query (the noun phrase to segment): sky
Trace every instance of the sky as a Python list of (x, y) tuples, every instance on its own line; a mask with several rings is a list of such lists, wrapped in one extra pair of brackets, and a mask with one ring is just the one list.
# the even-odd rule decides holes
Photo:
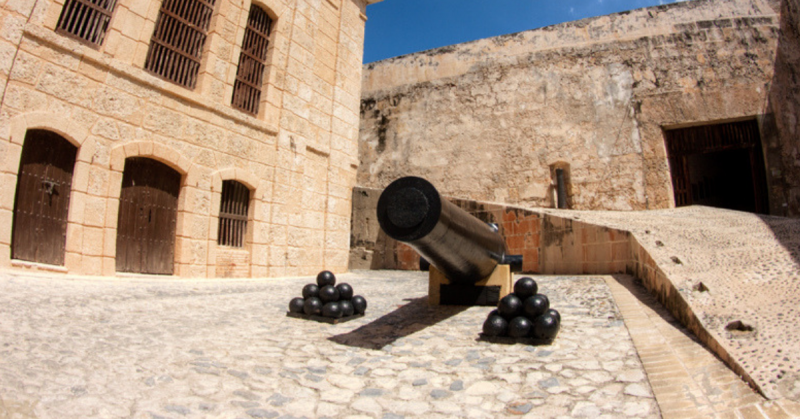
[(674, 2), (676, 0), (384, 0), (378, 3), (367, 6), (367, 20), (365, 34), (364, 63), (469, 41), (528, 30), (574, 20)]

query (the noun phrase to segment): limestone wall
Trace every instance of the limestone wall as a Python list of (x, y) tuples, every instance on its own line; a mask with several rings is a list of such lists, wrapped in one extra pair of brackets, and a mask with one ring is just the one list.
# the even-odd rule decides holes
[[(119, 0), (105, 43), (96, 49), (54, 31), (65, 0), (2, 0), (0, 4), (0, 210), (0, 267), (18, 266), (94, 275), (114, 275), (118, 207), (125, 158), (142, 155), (164, 162), (182, 175), (175, 248), (175, 275), (186, 277), (225, 276), (286, 276), (314, 274), (323, 268), (338, 272), (347, 270), (349, 245), (351, 192), (356, 176), (358, 113), (366, 0), (257, 0), (273, 19), (260, 112), (256, 117), (231, 108), (231, 95), (251, 1), (216, 0), (196, 87), (192, 91), (157, 77), (143, 69), (161, 0)], [(35, 128), (51, 129), (79, 147), (70, 202), (65, 266), (46, 266), (10, 259), (10, 247), (15, 191), (25, 131)], [(236, 180), (249, 188), (251, 199), (245, 248), (235, 250), (216, 245), (222, 181)]]
[(800, 80), (797, 75), (800, 70), (800, 2), (796, 0), (783, 0), (781, 6), (781, 36), (776, 55), (775, 75), (770, 92), (770, 104), (774, 114), (773, 122), (777, 132), (768, 145), (769, 161), (773, 164), (770, 170), (773, 180), (771, 187), (773, 189), (771, 206), (775, 215), (800, 216), (800, 143), (798, 139), (800, 135)]
[(632, 210), (673, 206), (673, 195), (662, 129), (754, 117), (761, 121), (768, 107), (767, 96), (772, 79), (779, 22), (775, 2), (756, 0), (714, 1), (698, 0), (588, 19), (404, 56), (366, 65), (363, 76), (358, 185), (381, 189), (400, 176), (417, 175), (433, 181), (447, 196), (541, 207), (554, 207), (554, 168), (564, 168), (568, 182), (568, 201), (571, 208), (586, 209)]

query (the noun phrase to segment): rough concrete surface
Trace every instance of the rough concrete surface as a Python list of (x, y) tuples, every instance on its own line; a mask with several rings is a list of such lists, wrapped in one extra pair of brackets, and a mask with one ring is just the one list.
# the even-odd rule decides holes
[(479, 417), (659, 417), (659, 411), (643, 367), (605, 281), (599, 277), (538, 277), (540, 288), (562, 314), (563, 328), (553, 344), (545, 345), (489, 343), (478, 336), (490, 307), (428, 307), (426, 274), (394, 271), (362, 271), (339, 276), (369, 301), (366, 317), (335, 325), (285, 317), (288, 302), (313, 278), (265, 280), (181, 280), (161, 278), (129, 279), (93, 279), (60, 276), (50, 277), (17, 272), (0, 272), (0, 417), (77, 418), (170, 418), (211, 417), (230, 418), (323, 417)]
[(632, 232), (635, 238), (649, 253), (687, 302), (704, 327), (740, 364), (769, 399), (789, 398), (800, 402), (800, 269), (800, 220), (760, 215), (699, 206), (674, 209), (642, 212), (597, 212), (541, 210), (555, 215)]

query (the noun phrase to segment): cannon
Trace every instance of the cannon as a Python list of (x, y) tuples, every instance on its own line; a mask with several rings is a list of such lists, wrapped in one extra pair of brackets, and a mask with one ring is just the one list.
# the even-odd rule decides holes
[(377, 217), (382, 230), (390, 237), (411, 247), (431, 265), (430, 275), (429, 300), (432, 304), (496, 305), (499, 299), (510, 292), (511, 272), (522, 270), (522, 256), (509, 254), (503, 238), (496, 227), (480, 220), (443, 198), (431, 183), (419, 177), (404, 177), (393, 181), (382, 193), (377, 204)]

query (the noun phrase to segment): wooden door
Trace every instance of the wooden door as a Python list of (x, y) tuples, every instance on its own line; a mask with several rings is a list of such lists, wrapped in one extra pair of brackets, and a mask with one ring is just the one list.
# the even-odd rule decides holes
[(71, 185), (77, 148), (56, 133), (44, 130), (30, 130), (26, 134), (21, 157), (15, 200), (12, 233), (12, 258), (22, 260), (54, 265), (64, 265), (67, 223)]
[(181, 175), (169, 167), (153, 159), (135, 157), (127, 159), (124, 170), (118, 217), (116, 264), (116, 271), (152, 274), (173, 274), (174, 249), (177, 212), (177, 204), (180, 188)]
[(676, 206), (697, 205), (705, 205), (766, 214), (768, 210), (766, 179), (759, 128), (755, 119), (735, 122), (699, 126), (665, 131), (666, 142)]

